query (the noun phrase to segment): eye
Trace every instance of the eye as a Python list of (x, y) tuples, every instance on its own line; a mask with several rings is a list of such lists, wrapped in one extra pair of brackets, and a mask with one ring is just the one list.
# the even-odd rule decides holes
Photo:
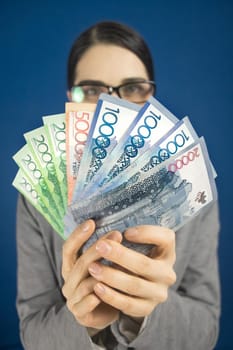
[(106, 92), (106, 88), (104, 86), (98, 85), (83, 85), (79, 86), (75, 86), (72, 90), (72, 100), (75, 102), (85, 102), (96, 103), (99, 97), (99, 96), (102, 92)]
[(147, 87), (146, 84), (142, 83), (131, 83), (121, 87), (121, 90), (124, 95), (140, 94), (140, 95), (145, 93), (148, 89), (148, 85)]
[(100, 94), (103, 90), (104, 89), (100, 86), (93, 86), (89, 85), (87, 86), (83, 86), (82, 88), (85, 96), (88, 97), (95, 96), (99, 96)]

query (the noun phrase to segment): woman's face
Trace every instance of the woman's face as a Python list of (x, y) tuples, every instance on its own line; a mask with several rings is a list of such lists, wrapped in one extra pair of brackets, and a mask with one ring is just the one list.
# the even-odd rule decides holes
[[(145, 67), (141, 60), (132, 52), (124, 48), (115, 45), (105, 44), (96, 44), (96, 45), (87, 50), (78, 63), (76, 67), (74, 85), (83, 84), (91, 82), (101, 83), (105, 85), (114, 87), (129, 82), (141, 80), (148, 80), (149, 78)], [(67, 93), (70, 100), (72, 99), (70, 92)], [(114, 91), (112, 95), (116, 94)]]

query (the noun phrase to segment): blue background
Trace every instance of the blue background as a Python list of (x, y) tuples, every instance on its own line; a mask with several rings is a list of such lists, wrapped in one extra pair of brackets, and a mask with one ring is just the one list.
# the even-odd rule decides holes
[(17, 191), (10, 185), (18, 169), (11, 157), (24, 144), (23, 133), (41, 125), (43, 115), (53, 114), (63, 112), (66, 99), (66, 62), (69, 49), (77, 34), (88, 26), (99, 20), (112, 19), (126, 22), (142, 33), (151, 48), (155, 62), (158, 91), (157, 98), (179, 118), (187, 114), (199, 134), (205, 136), (211, 158), (218, 173), (217, 183), (219, 191), (222, 227), (219, 250), (222, 291), (222, 311), (220, 335), (217, 349), (233, 349), (232, 333), (233, 329), (232, 315), (233, 311), (232, 293), (233, 275), (231, 271), (233, 246), (232, 219), (232, 148), (233, 66), (233, 10), (232, 1), (206, 1), (202, 0), (190, 1), (148, 1), (117, 0), (113, 1), (28, 1), (0, 1), (0, 107), (1, 119), (0, 158), (1, 162), (0, 181), (1, 248), (0, 261), (1, 276), (0, 289), (0, 349), (16, 348), (19, 344), (18, 321), (15, 308), (16, 280), (15, 212)]

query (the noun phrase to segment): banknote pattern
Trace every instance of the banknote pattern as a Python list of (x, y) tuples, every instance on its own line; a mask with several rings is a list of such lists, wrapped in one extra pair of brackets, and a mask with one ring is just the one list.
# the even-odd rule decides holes
[(77, 179), (81, 162), (82, 157), (85, 147), (90, 128), (91, 123), (93, 118), (93, 114), (95, 109), (95, 104), (79, 103), (66, 103), (66, 122), (67, 158), (67, 174), (68, 196), (68, 201), (70, 204), (72, 200), (72, 196)]
[[(218, 198), (215, 181), (216, 172), (210, 160), (204, 138), (197, 135), (188, 117), (180, 120), (152, 96), (142, 107), (106, 94), (101, 94), (97, 105), (89, 104), (66, 103), (64, 113), (43, 117), (43, 126), (24, 134), (26, 144), (12, 157), (20, 167), (12, 184), (44, 217), (64, 240), (68, 238), (75, 228), (86, 219), (91, 218), (96, 221), (96, 231), (84, 245), (83, 250), (87, 249), (97, 240), (110, 230), (118, 230), (124, 233), (125, 229), (131, 226), (149, 224), (169, 227), (175, 231)], [(123, 244), (146, 255), (152, 246), (145, 244), (133, 244), (123, 239)]]
[[(73, 230), (75, 226), (90, 217), (96, 221), (96, 227), (95, 236), (92, 236), (86, 244), (84, 248), (88, 248), (97, 239), (109, 230), (118, 230), (122, 231), (134, 224), (139, 225), (148, 223), (167, 227), (176, 230), (191, 218), (198, 214), (201, 209), (216, 199), (216, 189), (214, 183), (211, 179), (212, 174), (204, 139), (200, 138), (190, 146), (176, 155), (163, 162), (158, 167), (153, 167), (147, 171), (139, 171), (127, 181), (107, 192), (101, 192), (91, 197), (70, 206), (65, 217), (65, 234), (69, 235)], [(145, 246), (139, 245), (138, 250), (145, 250)]]
[(83, 192), (85, 188), (92, 180), (99, 170), (108, 159), (111, 152), (118, 144), (125, 132), (132, 123), (137, 115), (140, 108), (139, 106), (130, 102), (109, 96), (108, 94), (102, 94), (98, 102), (93, 120), (87, 140), (79, 171), (80, 173), (79, 179), (76, 183), (73, 195), (72, 202), (78, 200), (83, 197)]
[(84, 191), (84, 196), (87, 196), (96, 190), (96, 185), (99, 184), (102, 186), (113, 179), (130, 166), (130, 164), (136, 160), (147, 149), (160, 139), (163, 135), (173, 127), (178, 120), (176, 117), (154, 98), (151, 96), (141, 109), (128, 128), (127, 131), (108, 158), (108, 162), (102, 167), (97, 177), (92, 184), (90, 183)]

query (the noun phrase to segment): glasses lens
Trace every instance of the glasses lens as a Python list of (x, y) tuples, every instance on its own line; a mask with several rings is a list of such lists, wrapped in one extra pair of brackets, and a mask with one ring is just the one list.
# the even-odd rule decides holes
[(152, 95), (154, 91), (154, 87), (153, 83), (147, 82), (131, 82), (133, 83), (128, 83), (124, 85), (123, 85), (119, 88), (119, 92), (121, 97), (130, 101), (138, 103), (144, 102)]
[(84, 94), (83, 89), (81, 87), (75, 86), (77, 87), (73, 87), (71, 91), (72, 101), (75, 102), (79, 103), (83, 102), (85, 97)]
[(97, 102), (100, 94), (104, 92), (105, 93), (109, 92), (108, 91), (108, 90), (105, 86), (97, 85), (85, 85), (81, 86), (74, 86), (71, 91), (72, 97), (72, 101), (80, 103), (80, 102), (84, 102), (95, 103)]

